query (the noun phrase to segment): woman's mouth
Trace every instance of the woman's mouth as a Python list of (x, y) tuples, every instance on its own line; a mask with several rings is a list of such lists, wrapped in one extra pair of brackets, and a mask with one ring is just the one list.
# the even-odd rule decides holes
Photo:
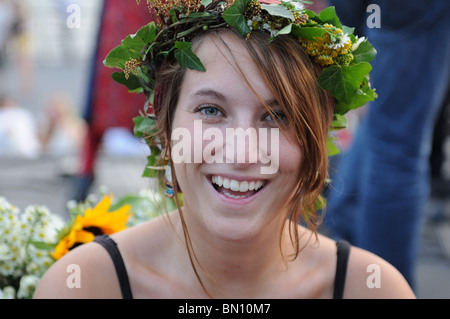
[(229, 198), (234, 199), (241, 199), (248, 198), (252, 196), (258, 192), (266, 185), (267, 181), (265, 180), (238, 180), (225, 177), (218, 175), (211, 176), (211, 181), (213, 186), (217, 192)]

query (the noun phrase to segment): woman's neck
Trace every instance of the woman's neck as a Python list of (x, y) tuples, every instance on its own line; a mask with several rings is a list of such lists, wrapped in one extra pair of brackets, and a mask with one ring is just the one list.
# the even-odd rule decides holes
[[(201, 228), (194, 222), (187, 220), (189, 232), (189, 236), (196, 256), (192, 256), (197, 270), (208, 291), (216, 298), (233, 296), (237, 298), (244, 298), (263, 297), (265, 287), (270, 287), (269, 277), (271, 280), (286, 273), (289, 263), (289, 256), (294, 252), (288, 233), (289, 224), (286, 222), (280, 242), (281, 221), (270, 225), (261, 232), (254, 236), (240, 240), (231, 241), (213, 236), (206, 230)], [(180, 222), (177, 230), (181, 235), (183, 231)]]

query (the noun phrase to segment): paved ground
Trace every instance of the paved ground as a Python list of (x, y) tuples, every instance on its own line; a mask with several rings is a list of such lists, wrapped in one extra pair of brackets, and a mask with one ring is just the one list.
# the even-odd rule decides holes
[[(76, 159), (43, 158), (38, 160), (10, 159), (0, 158), (0, 196), (5, 196), (9, 201), (23, 210), (28, 204), (46, 204), (51, 211), (67, 217), (65, 205), (70, 196), (72, 188), (71, 177), (64, 177), (75, 169)], [(447, 203), (444, 219), (438, 222), (433, 222), (428, 217), (424, 230), (418, 267), (417, 284), (417, 294), (419, 298), (450, 298), (450, 203)], [(148, 181), (140, 176), (145, 163), (145, 157), (111, 157), (103, 154), (99, 159), (97, 165), (97, 179), (92, 189), (93, 193), (97, 192), (100, 186), (105, 187), (117, 197), (130, 193), (135, 193), (149, 185)], [(429, 212), (432, 207), (431, 202)]]

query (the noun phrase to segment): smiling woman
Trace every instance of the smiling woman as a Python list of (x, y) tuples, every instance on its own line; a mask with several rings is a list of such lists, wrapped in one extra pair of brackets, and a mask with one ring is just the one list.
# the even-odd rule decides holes
[[(165, 215), (93, 243), (80, 246), (61, 258), (44, 277), (36, 293), (36, 297), (74, 297), (201, 298), (294, 298), (415, 297), (402, 276), (386, 262), (372, 254), (342, 242), (338, 243), (317, 233), (316, 205), (327, 177), (327, 142), (329, 126), (342, 120), (336, 110), (336, 105), (350, 108), (361, 102), (350, 101), (346, 104), (332, 92), (319, 85), (324, 67), (304, 50), (302, 37), (320, 36), (341, 24), (330, 12), (319, 15), (304, 12), (299, 2), (286, 1), (268, 6), (253, 0), (238, 0), (234, 3), (181, 1), (154, 4), (160, 28), (143, 30), (123, 42), (121, 49), (111, 53), (105, 62), (112, 66), (135, 38), (142, 38), (144, 58), (129, 56), (131, 63), (120, 63), (126, 74), (113, 76), (117, 79), (137, 80), (152, 106), (151, 114), (136, 120), (138, 132), (145, 131), (148, 144), (154, 152), (150, 165), (171, 168), (160, 172), (162, 185), (165, 177), (171, 185), (178, 208)], [(65, 286), (66, 267), (71, 264), (80, 265), (82, 280), (81, 289), (71, 290)], [(379, 265), (384, 284), (374, 290), (367, 286), (367, 265)], [(234, 143), (235, 136), (224, 138), (231, 129), (246, 133), (240, 143)], [(363, 88), (358, 97), (368, 93), (368, 80), (355, 79)], [(356, 39), (353, 35), (333, 39), (336, 43), (348, 39), (347, 50)], [(269, 162), (273, 162), (275, 170), (266, 175), (260, 170)], [(265, 135), (264, 143), (251, 143), (252, 137)], [(325, 21), (333, 22), (337, 26), (313, 27)], [(280, 130), (282, 134), (264, 134), (269, 130)], [(332, 73), (345, 72), (339, 64)], [(213, 147), (202, 140), (214, 138)], [(191, 42), (170, 42), (173, 37)], [(182, 139), (183, 153), (176, 147)], [(135, 84), (126, 83), (133, 89)]]

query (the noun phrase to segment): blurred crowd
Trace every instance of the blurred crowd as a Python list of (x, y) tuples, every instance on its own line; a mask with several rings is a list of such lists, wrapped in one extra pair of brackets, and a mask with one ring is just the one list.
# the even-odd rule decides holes
[[(104, 58), (94, 59), (99, 36), (103, 5), (103, 0), (87, 1), (80, 0), (48, 1), (43, 0), (38, 2), (11, 0), (0, 0), (0, 159), (6, 157), (17, 157), (34, 159), (44, 156), (81, 156), (89, 128), (89, 113), (94, 108), (87, 101), (91, 86), (89, 80), (93, 75), (93, 65)], [(113, 127), (115, 123), (110, 123), (102, 131), (103, 140), (101, 145), (108, 152), (114, 155), (134, 154), (136, 143), (128, 127)], [(60, 70), (65, 74), (64, 83), (54, 83), (62, 76), (56, 76)], [(83, 70), (71, 77), (70, 70), (78, 67)], [(80, 164), (76, 162), (72, 170), (76, 176)], [(108, 50), (118, 43), (110, 42)], [(74, 19), (81, 19), (76, 24)], [(73, 63), (79, 63), (75, 68)], [(115, 40), (120, 41), (118, 35)]]

